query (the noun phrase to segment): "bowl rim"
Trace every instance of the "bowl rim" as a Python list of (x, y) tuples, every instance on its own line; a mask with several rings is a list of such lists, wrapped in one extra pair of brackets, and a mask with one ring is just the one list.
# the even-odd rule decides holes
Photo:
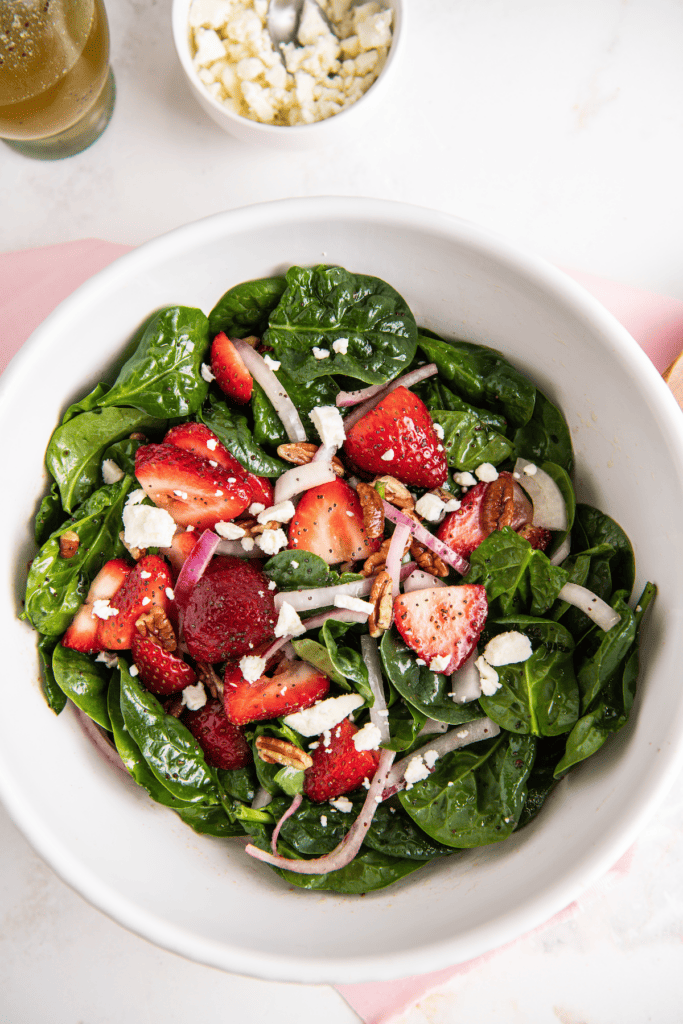
[(349, 115), (354, 116), (357, 111), (365, 113), (369, 104), (366, 100), (375, 101), (381, 98), (387, 86), (387, 76), (395, 66), (404, 46), (406, 14), (404, 0), (378, 0), (393, 7), (394, 13), (394, 23), (392, 27), (392, 42), (385, 64), (376, 80), (366, 92), (350, 106), (328, 118), (305, 125), (272, 125), (250, 119), (235, 113), (211, 95), (199, 79), (190, 56), (188, 33), (188, 11), (193, 0), (172, 0), (172, 33), (177, 56), (188, 81), (198, 99), (213, 111), (215, 115), (240, 128), (246, 133), (253, 129), (254, 136), (261, 136), (263, 142), (285, 137), (302, 141), (310, 139), (312, 134), (331, 131), (333, 125), (340, 129), (348, 125)]
[[(604, 875), (626, 851), (660, 805), (683, 766), (683, 744), (667, 744), (647, 780), (652, 784), (634, 794), (629, 815), (597, 840), (563, 877), (527, 902), (468, 932), (465, 937), (440, 941), (412, 952), (379, 953), (374, 957), (304, 960), (299, 956), (245, 953), (241, 948), (205, 939), (140, 908), (98, 879), (13, 790), (11, 765), (4, 763), (0, 748), (0, 795), (12, 818), (36, 851), (65, 882), (97, 908), (128, 929), (166, 949), (202, 964), (263, 979), (317, 983), (352, 983), (388, 980), (447, 968), (497, 948), (543, 924)], [(116, 285), (135, 278), (144, 268), (164, 262), (197, 244), (204, 244), (248, 228), (337, 219), (431, 232), (465, 245), (509, 267), (528, 282), (549, 292), (574, 314), (586, 317), (617, 347), (637, 375), (650, 402), (657, 407), (660, 424), (679, 463), (683, 467), (683, 436), (678, 405), (651, 362), (624, 327), (592, 296), (559, 269), (494, 232), (457, 217), (420, 206), (384, 200), (350, 197), (317, 197), (277, 200), (219, 213), (176, 228), (123, 255), (79, 287), (32, 333), (0, 378), (0, 405), (26, 372), (50, 346), (52, 335)]]

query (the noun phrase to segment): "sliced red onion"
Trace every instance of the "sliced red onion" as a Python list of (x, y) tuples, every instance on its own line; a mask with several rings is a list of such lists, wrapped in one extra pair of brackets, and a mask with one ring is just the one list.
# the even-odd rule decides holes
[(445, 582), (439, 578), (419, 569), (415, 569), (405, 580), (403, 589), (405, 593), (409, 593), (413, 591), (446, 586)]
[(338, 446), (336, 445), (321, 445), (313, 455), (312, 462), (330, 462), (337, 452)]
[(361, 812), (349, 830), (334, 850), (329, 854), (308, 860), (291, 859), (267, 853), (250, 844), (245, 847), (245, 851), (254, 858), (278, 868), (288, 870), (296, 873), (321, 875), (341, 869), (351, 862), (359, 851), (374, 816), (387, 782), (388, 774), (395, 757), (395, 751), (381, 750), (378, 767), (368, 790)]
[(586, 588), (574, 583), (566, 583), (559, 592), (558, 599), (576, 607), (583, 612), (600, 628), (606, 632), (620, 621), (621, 616), (596, 594)]
[(568, 523), (566, 505), (559, 487), (552, 477), (534, 463), (522, 458), (518, 458), (513, 469), (513, 476), (530, 497), (533, 504), (533, 525), (539, 527), (556, 531), (566, 530)]
[(411, 529), (405, 524), (398, 524), (393, 533), (387, 554), (385, 570), (391, 577), (392, 581), (392, 597), (394, 601), (398, 597), (400, 590), (400, 569), (406, 543), (411, 535)]
[(436, 751), (439, 757), (473, 743), (496, 736), (500, 733), (500, 727), (489, 718), (485, 717), (476, 719), (463, 725), (456, 725), (446, 733), (438, 736), (394, 765), (387, 778), (387, 783), (382, 795), (384, 801), (406, 786), (405, 777), (405, 771), (412, 760), (416, 757), (421, 758), (430, 751)]
[(462, 575), (467, 574), (470, 564), (446, 544), (440, 540), (421, 524), (414, 521), (383, 499), (383, 505), (386, 517), (398, 525), (408, 525), (412, 534), (417, 540), (436, 554), (445, 562)]
[(104, 730), (85, 713), (73, 705), (77, 720), (84, 733), (107, 762), (114, 767), (129, 774), (113, 743)]
[(363, 635), (360, 642), (364, 661), (368, 670), (368, 681), (374, 697), (374, 702), (370, 709), (370, 720), (380, 731), (381, 736), (380, 743), (387, 743), (390, 738), (388, 715), (379, 652), (377, 642), (374, 638), (368, 635)]
[(181, 614), (195, 586), (201, 578), (215, 553), (220, 541), (220, 537), (208, 529), (203, 531), (194, 547), (185, 560), (179, 574), (174, 587), (175, 602)]
[(476, 666), (477, 653), (476, 649), (461, 668), (451, 675), (451, 690), (452, 698), (456, 704), (463, 704), (479, 698), (481, 694), (481, 681), (480, 674)]
[(338, 408), (357, 406), (352, 413), (348, 414), (343, 421), (346, 432), (364, 415), (388, 394), (400, 386), (408, 388), (434, 375), (438, 372), (435, 364), (431, 363), (412, 371), (396, 379), (387, 385), (375, 385), (352, 392), (339, 392), (336, 398), (336, 404)]
[(367, 596), (371, 592), (373, 581), (372, 576), (361, 580), (348, 583), (296, 591), (282, 591), (275, 595), (274, 601), (275, 607), (278, 611), (284, 602), (288, 603), (298, 612), (333, 606), (335, 597), (339, 595), (359, 598)]
[(417, 734), (417, 739), (427, 735), (443, 734), (448, 731), (448, 723), (441, 722), (433, 719), (428, 718), (423, 726)]
[(255, 351), (247, 342), (241, 339), (234, 339), (232, 342), (252, 376), (263, 388), (282, 422), (290, 442), (298, 442), (307, 441), (306, 432), (298, 412), (294, 404), (273, 371), (260, 354)]
[[(320, 627), (329, 619), (352, 623), (365, 623), (368, 617), (366, 613), (353, 611), (345, 609), (334, 609), (302, 620), (306, 631)], [(267, 662), (282, 648), (290, 643), (292, 639), (299, 638), (304, 634), (288, 634), (278, 638), (265, 650), (261, 656)], [(283, 594), (285, 599), (289, 595)]]
[(560, 565), (566, 558), (569, 554), (571, 549), (571, 535), (567, 534), (557, 549), (549, 559), (552, 565)]
[(273, 854), (277, 856), (277, 842), (281, 828), (285, 821), (294, 814), (301, 804), (303, 799), (302, 794), (298, 793), (294, 797), (289, 807), (280, 818), (273, 831), (271, 838), (271, 847)]
[(300, 466), (295, 466), (291, 469), (284, 472), (277, 480), (274, 491), (274, 504), (290, 499), (296, 495), (311, 488), (331, 482), (337, 478), (330, 462), (313, 461)]
[(242, 546), (241, 540), (229, 540), (221, 539), (216, 549), (216, 554), (233, 556), (243, 558), (262, 558), (266, 557), (262, 549), (255, 544), (248, 550)]

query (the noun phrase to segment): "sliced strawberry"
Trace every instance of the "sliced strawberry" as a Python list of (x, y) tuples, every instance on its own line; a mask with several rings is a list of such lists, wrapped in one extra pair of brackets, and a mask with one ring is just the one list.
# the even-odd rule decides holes
[(110, 606), (117, 609), (117, 614), (101, 620), (98, 631), (98, 639), (103, 649), (115, 650), (131, 648), (134, 638), (137, 634), (135, 623), (140, 616), (150, 610), (152, 606), (157, 605), (167, 612), (171, 601), (166, 591), (172, 587), (172, 580), (169, 568), (165, 561), (157, 555), (146, 555), (138, 561), (114, 596), (110, 600)]
[(394, 602), (394, 622), (405, 643), (423, 659), (432, 670), (450, 674), (462, 666), (474, 650), (486, 620), (488, 609), (486, 589), (480, 584), (464, 584), (457, 586), (432, 588), (399, 595)]
[(462, 500), (460, 508), (448, 514), (439, 527), (437, 534), (438, 539), (443, 541), (464, 558), (468, 558), (471, 553), (486, 537), (490, 531), (485, 532), (481, 522), (481, 510), (488, 483), (481, 482), (467, 491)]
[(142, 637), (137, 631), (132, 638), (132, 650), (133, 660), (138, 670), (140, 679), (147, 689), (157, 695), (164, 696), (175, 693), (196, 682), (197, 677), (193, 668), (179, 656), (166, 650), (151, 636)]
[(177, 446), (150, 444), (139, 448), (136, 453), (135, 466), (136, 477), (150, 499), (158, 506), (166, 509), (180, 527), (192, 525), (200, 530), (213, 528), (217, 522), (230, 520), (245, 510), (251, 502), (251, 491), (244, 479), (228, 472), (220, 466), (212, 467), (209, 461)]
[[(533, 515), (533, 508), (523, 490), (509, 472), (503, 470), (495, 481), (481, 482), (468, 491), (464, 497), (460, 508), (446, 517), (438, 529), (437, 536), (465, 558), (491, 533), (506, 526), (520, 532), (529, 526)], [(538, 546), (544, 542), (541, 535), (534, 534), (538, 539)]]
[(92, 581), (84, 604), (80, 607), (62, 639), (63, 646), (86, 653), (93, 653), (104, 650), (97, 635), (102, 620), (94, 612), (94, 601), (111, 599), (117, 592), (133, 567), (122, 559), (109, 559)]
[(210, 699), (200, 710), (184, 712), (182, 719), (203, 750), (206, 762), (212, 767), (228, 770), (246, 767), (253, 761), (251, 750), (243, 734), (243, 730), (228, 720), (221, 702), (217, 699)]
[(541, 527), (535, 527), (530, 524), (526, 524), (517, 532), (532, 545), (531, 547), (545, 552), (549, 546), (552, 539), (551, 531)]
[(427, 488), (442, 486), (447, 479), (447, 466), (444, 447), (436, 433), (430, 413), (425, 404), (412, 392), (400, 385), (349, 429), (343, 449), (357, 468), (373, 474), (389, 474), (406, 484)]
[(211, 369), (219, 386), (223, 392), (235, 401), (243, 404), (250, 401), (253, 387), (253, 379), (243, 360), (230, 340), (224, 332), (220, 332), (213, 340), (211, 351)]
[(366, 778), (371, 781), (377, 768), (379, 760), (379, 751), (364, 750), (358, 751), (353, 742), (353, 737), (358, 728), (347, 718), (332, 729), (326, 742), (326, 737), (322, 736), (312, 754), (313, 764), (304, 773), (304, 793), (310, 799), (317, 802), (327, 801), (352, 791), (360, 786)]
[(176, 579), (186, 559), (194, 547), (200, 535), (198, 531), (177, 531), (170, 547), (160, 549), (162, 555), (168, 559)]
[(365, 559), (380, 547), (381, 539), (368, 540), (365, 533), (361, 504), (356, 492), (344, 481), (338, 478), (331, 482), (310, 489), (303, 494), (297, 506), (295, 514), (290, 522), (288, 538), (290, 548), (309, 551), (321, 557), (329, 564)]
[(251, 491), (251, 502), (261, 502), (267, 507), (273, 504), (273, 486), (269, 479), (256, 476), (244, 468), (241, 464), (221, 442), (215, 434), (204, 424), (193, 422), (176, 425), (168, 431), (164, 439), (164, 444), (171, 444), (191, 452), (200, 457), (216, 463), (228, 472), (229, 476), (233, 476), (246, 481)]
[(238, 725), (278, 717), (309, 707), (328, 693), (330, 683), (329, 678), (305, 662), (284, 660), (273, 676), (263, 675), (254, 682), (247, 682), (238, 665), (230, 664), (226, 670), (224, 684), (224, 697), (225, 711), (229, 720)]
[(211, 662), (221, 661), (227, 658), (237, 658), (250, 653), (260, 644), (272, 638), (277, 620), (273, 593), (268, 587), (269, 580), (261, 570), (259, 564), (228, 556), (221, 556), (214, 559), (191, 593), (183, 614), (183, 637), (189, 653), (196, 659)]

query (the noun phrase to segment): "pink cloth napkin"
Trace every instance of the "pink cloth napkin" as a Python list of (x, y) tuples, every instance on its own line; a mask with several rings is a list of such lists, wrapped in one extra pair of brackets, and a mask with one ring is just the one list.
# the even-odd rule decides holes
[[(88, 278), (128, 251), (131, 247), (94, 240), (85, 240), (20, 252), (0, 254), (0, 373), (33, 331), (59, 303)], [(589, 291), (624, 325), (650, 358), (660, 373), (666, 369), (683, 348), (683, 302), (572, 270), (566, 271)], [(460, 974), (469, 972), (501, 950), (495, 950), (473, 960), (435, 972), (388, 982), (336, 986), (337, 990), (367, 1024), (386, 1024), (426, 994)], [(549, 921), (542, 928), (561, 922), (574, 914), (602, 889), (598, 885)], [(610, 871), (606, 882), (628, 872), (632, 854), (630, 850)]]

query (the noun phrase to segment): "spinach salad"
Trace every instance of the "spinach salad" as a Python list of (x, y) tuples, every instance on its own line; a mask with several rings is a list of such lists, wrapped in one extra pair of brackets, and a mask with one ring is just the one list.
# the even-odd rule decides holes
[(388, 283), (333, 266), (318, 266), (231, 287), (210, 312), (176, 306), (154, 313), (138, 332), (115, 381), (103, 383), (66, 410), (45, 453), (51, 484), (34, 520), (37, 552), (28, 571), (24, 616), (37, 631), (45, 699), (58, 715), (69, 699), (138, 784), (198, 833), (220, 838), (247, 837), (247, 851), (297, 887), (360, 894), (389, 885), (436, 858), (505, 839), (534, 818), (557, 781), (625, 725), (635, 697), (641, 620), (656, 591), (652, 583), (633, 601), (635, 562), (628, 536), (606, 513), (575, 500), (571, 436), (562, 412), (498, 351), (421, 330), (404, 300)]

